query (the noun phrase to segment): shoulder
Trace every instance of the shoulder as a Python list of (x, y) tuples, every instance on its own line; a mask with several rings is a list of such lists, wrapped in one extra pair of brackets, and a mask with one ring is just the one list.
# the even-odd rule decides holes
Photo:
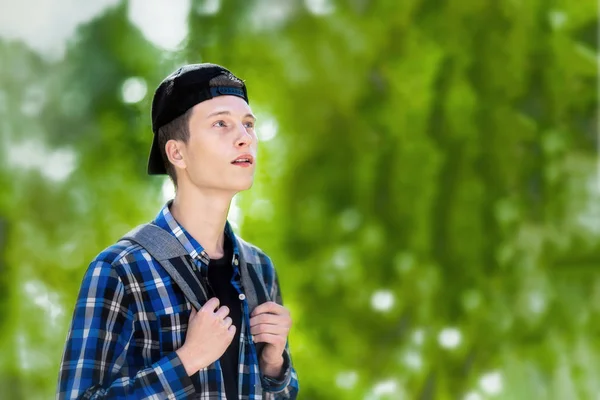
[(103, 250), (94, 258), (93, 262), (101, 262), (112, 265), (117, 265), (121, 263), (129, 258), (137, 252), (139, 252), (144, 249), (137, 244), (127, 241), (120, 241), (116, 243), (109, 246)]
[(112, 275), (116, 277), (124, 283), (130, 282), (136, 276), (138, 276), (141, 270), (146, 270), (153, 265), (153, 259), (143, 247), (136, 243), (125, 240), (122, 240), (107, 247), (98, 254), (92, 261), (88, 269), (88, 275), (91, 270), (93, 274), (108, 275)]

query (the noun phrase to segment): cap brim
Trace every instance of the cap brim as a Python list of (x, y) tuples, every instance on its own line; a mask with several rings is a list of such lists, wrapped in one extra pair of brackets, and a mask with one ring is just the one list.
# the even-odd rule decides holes
[(157, 136), (159, 135), (154, 135), (154, 138), (152, 144), (148, 161), (147, 173), (150, 175), (160, 175), (167, 174), (163, 161)]

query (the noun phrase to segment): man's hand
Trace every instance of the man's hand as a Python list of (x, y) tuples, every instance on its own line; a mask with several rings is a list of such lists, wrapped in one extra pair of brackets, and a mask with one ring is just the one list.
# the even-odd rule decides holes
[(229, 310), (226, 306), (220, 307), (218, 298), (212, 298), (203, 305), (197, 313), (194, 308), (192, 310), (188, 324), (185, 342), (176, 352), (181, 360), (184, 367), (190, 377), (199, 370), (208, 366), (221, 357), (230, 344), (236, 332), (236, 328), (232, 323), (232, 319), (228, 316)]
[(288, 334), (292, 324), (290, 313), (286, 308), (274, 302), (266, 302), (255, 308), (251, 315), (250, 322), (250, 332), (255, 343), (262, 342), (266, 344), (261, 354), (260, 366), (263, 373), (268, 376), (275, 377), (280, 376), (283, 363), (283, 356)]

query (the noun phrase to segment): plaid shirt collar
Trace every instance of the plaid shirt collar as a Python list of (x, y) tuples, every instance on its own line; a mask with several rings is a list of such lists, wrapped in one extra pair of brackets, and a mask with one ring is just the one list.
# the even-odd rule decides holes
[[(201, 261), (203, 264), (208, 265), (210, 261), (210, 257), (201, 244), (190, 235), (188, 231), (177, 222), (170, 211), (173, 200), (169, 200), (159, 212), (153, 223), (171, 233), (183, 246), (189, 254), (192, 259)], [(239, 260), (239, 251), (237, 241), (234, 233), (230, 225), (229, 221), (226, 221), (225, 230), (225, 234), (231, 241), (233, 248), (234, 258)]]

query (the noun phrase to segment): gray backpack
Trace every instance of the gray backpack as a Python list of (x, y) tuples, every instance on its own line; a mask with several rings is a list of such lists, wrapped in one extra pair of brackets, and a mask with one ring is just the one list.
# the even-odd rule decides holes
[[(154, 224), (142, 224), (125, 235), (121, 239), (139, 244), (167, 271), (171, 278), (182, 291), (190, 303), (198, 310), (209, 298), (204, 282), (201, 282), (196, 266), (189, 259), (189, 254), (180, 242), (168, 232)], [(266, 288), (262, 274), (259, 267), (262, 263), (249, 244), (240, 238), (236, 238), (240, 254), (239, 266), (243, 291), (247, 301), (250, 313), (260, 304), (271, 300)], [(257, 353), (260, 353), (263, 343), (256, 343)]]

